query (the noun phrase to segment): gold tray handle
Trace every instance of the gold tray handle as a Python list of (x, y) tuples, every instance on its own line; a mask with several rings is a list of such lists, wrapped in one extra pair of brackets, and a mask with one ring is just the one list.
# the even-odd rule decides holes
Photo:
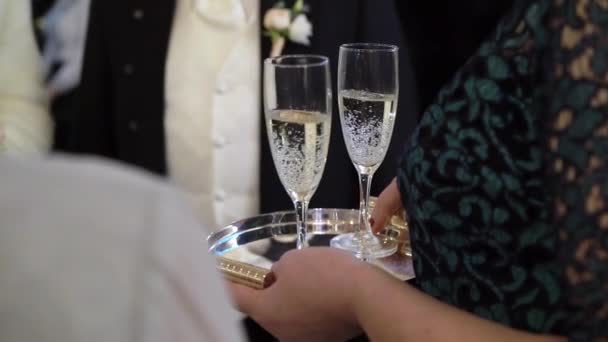
[(218, 269), (224, 276), (229, 281), (242, 285), (261, 290), (267, 288), (273, 284), (276, 279), (272, 271), (245, 263), (239, 262), (225, 258), (219, 256), (218, 261)]

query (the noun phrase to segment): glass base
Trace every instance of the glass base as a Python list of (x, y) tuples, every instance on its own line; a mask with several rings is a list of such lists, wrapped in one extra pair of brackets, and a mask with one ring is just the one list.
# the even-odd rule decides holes
[(354, 254), (358, 258), (362, 260), (367, 260), (378, 259), (390, 256), (396, 252), (398, 247), (397, 243), (387, 238), (377, 237), (368, 233), (362, 233), (354, 233), (339, 235), (333, 238), (330, 243), (331, 247), (348, 251)]

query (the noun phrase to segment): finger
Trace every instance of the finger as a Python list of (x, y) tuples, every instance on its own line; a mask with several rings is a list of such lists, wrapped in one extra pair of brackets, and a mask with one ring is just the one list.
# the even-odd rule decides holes
[(395, 178), (391, 183), (381, 194), (376, 202), (376, 205), (372, 214), (372, 230), (377, 233), (384, 229), (389, 222), (392, 216), (401, 209), (402, 205), (397, 183)]
[(230, 282), (227, 282), (228, 289), (234, 302), (236, 306), (237, 310), (249, 316), (254, 316), (259, 307), (262, 302), (262, 290), (257, 290), (241, 285)]
[(390, 217), (391, 216), (384, 212), (380, 213), (379, 210), (375, 209), (372, 213), (372, 217), (370, 220), (370, 224), (374, 233), (377, 233), (383, 230), (386, 226), (389, 220)]

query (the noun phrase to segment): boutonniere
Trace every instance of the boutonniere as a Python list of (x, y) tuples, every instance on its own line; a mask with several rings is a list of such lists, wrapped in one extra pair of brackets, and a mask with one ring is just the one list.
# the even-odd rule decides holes
[(281, 55), (287, 40), (306, 46), (310, 46), (310, 39), (313, 33), (313, 27), (307, 16), (308, 9), (303, 0), (297, 0), (291, 9), (286, 8), (284, 1), (278, 2), (274, 7), (270, 9), (265, 13), (264, 20), (265, 35), (269, 37), (272, 42), (271, 57), (276, 57)]

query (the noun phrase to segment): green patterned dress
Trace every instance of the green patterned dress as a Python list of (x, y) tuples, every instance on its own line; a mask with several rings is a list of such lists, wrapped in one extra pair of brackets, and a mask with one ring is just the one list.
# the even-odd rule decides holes
[(410, 226), (417, 282), (421, 289), (440, 300), (481, 316), (525, 331), (562, 334), (578, 340), (608, 339), (608, 0), (515, 0), (512, 10), (500, 23), (491, 37), (440, 92), (434, 104), (427, 110), (402, 160), (398, 179)]

